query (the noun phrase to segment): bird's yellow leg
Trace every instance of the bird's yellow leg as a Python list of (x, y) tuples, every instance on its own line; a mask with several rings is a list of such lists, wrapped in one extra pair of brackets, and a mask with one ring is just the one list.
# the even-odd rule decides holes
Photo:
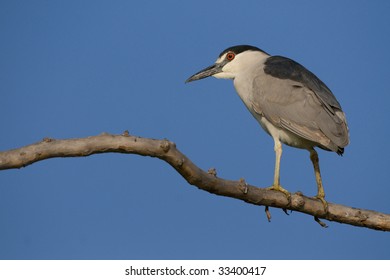
[(275, 140), (275, 144), (274, 148), (276, 157), (275, 163), (274, 180), (274, 184), (270, 187), (266, 189), (272, 190), (279, 191), (286, 195), (287, 198), (290, 202), (291, 196), (291, 194), (285, 189), (280, 185), (280, 163), (282, 152), (282, 145), (279, 140), (277, 140), (273, 139)]
[(318, 154), (317, 153), (314, 149), (311, 149), (310, 152), (310, 158), (312, 162), (314, 168), (315, 176), (317, 184), (318, 190), (317, 195), (314, 197), (321, 201), (324, 207), (324, 211), (327, 212), (328, 210), (328, 204), (326, 200), (325, 199), (325, 194), (322, 182), (320, 171)]

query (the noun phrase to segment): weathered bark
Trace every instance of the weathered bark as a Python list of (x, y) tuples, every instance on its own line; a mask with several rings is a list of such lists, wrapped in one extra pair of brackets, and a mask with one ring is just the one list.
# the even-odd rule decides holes
[(60, 140), (45, 138), (41, 142), (8, 151), (0, 152), (0, 170), (24, 167), (38, 161), (56, 157), (81, 157), (101, 153), (117, 153), (136, 154), (144, 156), (156, 157), (167, 162), (190, 184), (214, 194), (239, 199), (252, 204), (266, 206), (267, 217), (271, 218), (267, 207), (275, 207), (304, 213), (313, 216), (317, 222), (324, 226), (319, 218), (361, 227), (365, 227), (377, 230), (390, 231), (390, 215), (378, 212), (329, 203), (328, 212), (324, 211), (322, 203), (315, 199), (307, 197), (299, 193), (292, 194), (290, 202), (285, 195), (279, 192), (249, 185), (243, 180), (235, 181), (218, 178), (214, 170), (204, 171), (198, 167), (182, 153), (177, 149), (175, 143), (165, 140), (158, 140), (131, 136), (126, 132), (121, 135), (104, 134), (85, 138)]

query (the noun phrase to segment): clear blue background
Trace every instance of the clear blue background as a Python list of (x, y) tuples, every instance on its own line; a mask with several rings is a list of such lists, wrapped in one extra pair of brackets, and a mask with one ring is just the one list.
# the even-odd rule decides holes
[[(322, 79), (333, 91), (342, 105), (349, 122), (351, 141), (343, 157), (324, 151), (319, 152), (327, 199), (331, 202), (389, 213), (389, 129), (390, 1), (210, 1), (0, 1), (0, 91), (1, 97), (0, 126), (2, 131), (0, 150), (7, 150), (37, 142), (46, 137), (65, 139), (91, 136), (105, 132), (119, 134), (126, 130), (134, 135), (174, 141), (179, 149), (204, 170), (215, 166), (219, 177), (236, 180), (242, 177), (252, 184), (263, 187), (272, 185), (274, 161), (273, 142), (250, 115), (235, 92), (231, 81), (208, 79), (189, 84), (183, 84), (189, 76), (214, 62), (221, 50), (236, 44), (252, 44), (270, 53), (290, 57), (304, 65)], [(272, 223), (267, 221), (263, 208), (232, 199), (213, 195), (189, 185), (164, 161), (134, 155), (102, 154), (84, 158), (62, 158), (46, 160), (19, 170), (0, 171), (0, 259), (390, 259), (390, 234), (336, 223), (328, 222), (329, 228), (323, 229), (309, 216), (294, 212), (288, 216), (278, 209), (271, 209)], [(315, 179), (307, 151), (285, 147), (282, 159), (281, 184), (292, 192), (301, 191), (307, 195), (316, 195)]]

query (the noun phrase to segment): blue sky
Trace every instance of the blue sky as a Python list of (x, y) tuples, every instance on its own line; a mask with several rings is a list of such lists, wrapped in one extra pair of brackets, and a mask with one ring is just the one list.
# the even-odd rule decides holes
[[(236, 44), (252, 44), (270, 53), (289, 57), (306, 66), (331, 88), (346, 113), (349, 124), (351, 141), (343, 157), (319, 150), (320, 161), (327, 199), (331, 202), (389, 213), (388, 157), (389, 119), (390, 1), (68, 1), (0, 1), (0, 86), (1, 98), (0, 123), (2, 130), (0, 150), (12, 149), (40, 141), (44, 136), (63, 139), (91, 136), (104, 132), (119, 134), (126, 130), (135, 135), (154, 138), (167, 138), (177, 144), (178, 148), (204, 170), (215, 166), (219, 177), (236, 180), (242, 177), (251, 184), (264, 187), (272, 184), (274, 163), (273, 141), (257, 124), (235, 93), (232, 82), (212, 78), (189, 84), (183, 84), (189, 76), (212, 63), (223, 49)], [(390, 234), (329, 222), (329, 228), (323, 229), (309, 216), (294, 212), (288, 216), (278, 209), (271, 209), (272, 222), (268, 224), (263, 208), (232, 199), (213, 195), (188, 185), (170, 166), (160, 160), (133, 155), (103, 154), (84, 158), (49, 159), (19, 170), (0, 171), (0, 259), (390, 259)], [(291, 192), (300, 191), (307, 195), (316, 195), (316, 183), (307, 151), (285, 147), (281, 167), (281, 184)]]

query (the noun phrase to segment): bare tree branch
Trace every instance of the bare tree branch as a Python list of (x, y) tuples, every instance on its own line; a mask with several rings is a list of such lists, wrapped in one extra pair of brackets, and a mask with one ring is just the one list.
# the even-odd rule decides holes
[(313, 216), (318, 223), (325, 225), (318, 218), (377, 230), (390, 231), (390, 215), (378, 212), (329, 203), (328, 213), (324, 211), (323, 205), (320, 201), (305, 196), (300, 193), (291, 194), (291, 202), (287, 199), (285, 195), (279, 192), (256, 187), (246, 184), (244, 180), (234, 181), (218, 178), (214, 169), (206, 172), (199, 168), (177, 149), (175, 143), (165, 140), (158, 140), (131, 136), (126, 132), (122, 135), (105, 134), (85, 138), (61, 140), (46, 138), (40, 142), (20, 148), (7, 151), (0, 152), (0, 170), (24, 167), (38, 161), (56, 157), (81, 157), (101, 153), (118, 153), (135, 154), (146, 156), (155, 157), (165, 161), (173, 167), (188, 183), (208, 192), (218, 195), (239, 199), (252, 204), (266, 206), (266, 214), (270, 220), (269, 206), (301, 212)]

